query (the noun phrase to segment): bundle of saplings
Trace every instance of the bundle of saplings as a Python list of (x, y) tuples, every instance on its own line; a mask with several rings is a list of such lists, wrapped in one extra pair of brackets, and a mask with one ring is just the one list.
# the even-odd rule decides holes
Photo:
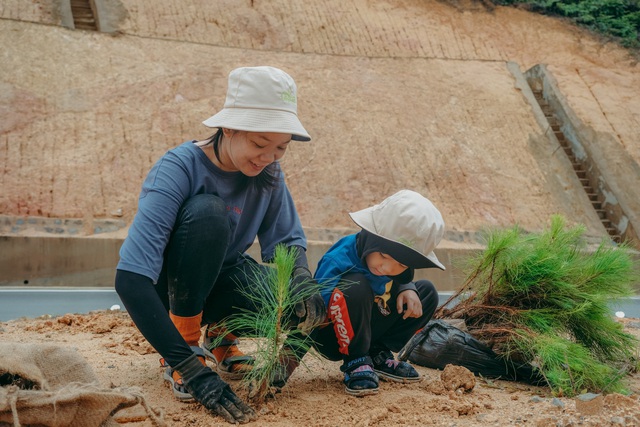
[(538, 371), (555, 395), (571, 396), (586, 392), (599, 393), (626, 392), (625, 382), (628, 374), (638, 368), (638, 342), (633, 336), (623, 331), (623, 326), (613, 317), (612, 310), (616, 301), (632, 296), (640, 279), (632, 248), (625, 244), (616, 246), (609, 242), (603, 242), (596, 248), (589, 248), (585, 242), (583, 226), (567, 227), (562, 217), (554, 215), (549, 229), (539, 233), (527, 233), (518, 227), (488, 232), (486, 249), (473, 258), (467, 267), (467, 277), (462, 287), (434, 314), (436, 319), (463, 319), (470, 334), (486, 345), (504, 361), (518, 365), (529, 364)]

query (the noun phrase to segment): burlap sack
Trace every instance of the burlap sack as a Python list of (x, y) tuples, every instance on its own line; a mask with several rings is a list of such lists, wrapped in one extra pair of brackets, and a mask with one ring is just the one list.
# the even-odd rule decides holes
[(106, 427), (119, 425), (112, 416), (122, 409), (141, 404), (154, 424), (160, 426), (165, 426), (162, 415), (157, 413), (148, 406), (142, 393), (137, 387), (122, 387), (110, 389), (101, 387), (96, 376), (84, 358), (73, 349), (47, 344), (27, 344), (3, 341), (0, 345), (0, 426), (11, 426), (15, 427), (35, 425), (40, 426), (61, 427), (65, 426)]

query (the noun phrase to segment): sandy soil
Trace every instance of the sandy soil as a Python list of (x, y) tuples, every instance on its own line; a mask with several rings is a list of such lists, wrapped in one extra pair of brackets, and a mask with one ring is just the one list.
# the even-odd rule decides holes
[[(81, 218), (90, 223), (93, 218), (132, 219), (142, 179), (158, 156), (184, 139), (206, 136), (200, 122), (221, 106), (228, 71), (238, 65), (268, 63), (287, 69), (300, 84), (300, 111), (315, 143), (292, 148), (283, 163), (305, 227), (332, 228), (352, 226), (346, 212), (370, 206), (400, 188), (411, 188), (429, 195), (445, 216), (449, 230), (473, 233), (485, 226), (512, 226), (515, 222), (529, 229), (542, 229), (553, 212), (585, 224), (593, 236), (605, 233), (576, 180), (556, 155), (505, 65), (514, 60), (523, 71), (539, 63), (546, 64), (585, 130), (599, 136), (610, 152), (640, 161), (640, 77), (638, 61), (628, 52), (563, 22), (512, 8), (488, 8), (476, 1), (360, 0), (216, 2), (216, 7), (201, 7), (201, 1), (186, 2), (127, 0), (128, 15), (116, 36), (63, 29), (51, 11), (56, 2), (8, 0), (0, 4), (0, 106), (1, 214), (18, 217)], [(299, 369), (278, 399), (256, 408), (261, 415), (255, 426), (482, 426), (486, 425), (569, 426), (640, 426), (640, 373), (630, 378), (631, 396), (610, 395), (583, 407), (570, 398), (553, 398), (546, 389), (518, 383), (477, 379), (469, 392), (447, 389), (439, 371), (418, 367), (424, 380), (409, 386), (382, 382), (380, 395), (354, 399), (343, 392), (338, 364), (308, 357), (308, 369)], [(78, 348), (105, 386), (139, 386), (152, 406), (162, 410), (169, 426), (227, 426), (197, 404), (178, 403), (163, 382), (157, 355), (123, 312), (107, 312), (46, 319), (22, 319), (0, 324), (0, 341), (45, 342)], [(119, 419), (126, 425), (147, 427), (151, 421), (134, 421), (142, 412), (139, 407)], [(627, 330), (639, 336), (640, 322), (627, 318)], [(246, 394), (235, 381), (233, 386), (243, 398)]]
[[(307, 426), (448, 426), (523, 425), (541, 427), (576, 426), (640, 426), (640, 372), (629, 378), (630, 395), (610, 394), (582, 405), (575, 398), (553, 397), (546, 388), (520, 383), (469, 377), (469, 372), (442, 371), (416, 366), (423, 378), (421, 382), (408, 385), (382, 382), (379, 395), (356, 398), (344, 393), (338, 363), (320, 359), (309, 354), (305, 358), (306, 367), (299, 367), (283, 391), (276, 399), (255, 407), (259, 415), (258, 420), (247, 425), (282, 427)], [(133, 325), (127, 314), (119, 311), (107, 311), (80, 315), (69, 314), (55, 318), (21, 319), (0, 323), (0, 341), (5, 342), (44, 342), (74, 347), (89, 363), (105, 388), (132, 386), (141, 387), (149, 405), (163, 413), (164, 420), (171, 426), (228, 426), (222, 419), (211, 415), (198, 404), (177, 402), (162, 378), (158, 356)], [(141, 405), (118, 412), (117, 418), (122, 425), (141, 427), (152, 425)], [(640, 337), (640, 322), (636, 319), (622, 319), (630, 333)], [(246, 399), (247, 392), (239, 381), (229, 381), (237, 393)], [(251, 342), (242, 339), (241, 346), (248, 352), (251, 348)]]

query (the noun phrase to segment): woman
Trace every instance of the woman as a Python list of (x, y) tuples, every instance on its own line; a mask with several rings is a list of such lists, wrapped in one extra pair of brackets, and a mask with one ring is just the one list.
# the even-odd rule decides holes
[[(230, 72), (226, 100), (222, 110), (202, 123), (217, 130), (213, 136), (203, 141), (188, 141), (168, 152), (154, 165), (143, 184), (137, 213), (121, 249), (115, 284), (117, 292), (135, 324), (168, 366), (163, 376), (171, 383), (175, 397), (182, 400), (195, 399), (230, 422), (248, 422), (256, 415), (205, 362), (205, 355), (215, 361), (219, 372), (240, 375), (251, 367), (251, 358), (241, 354), (234, 335), (226, 334), (218, 347), (212, 347), (213, 338), (226, 332), (215, 329), (215, 324), (238, 309), (257, 309), (240, 289), (246, 291), (256, 268), (265, 268), (244, 253), (258, 237), (263, 261), (269, 261), (273, 256), (276, 245), (283, 244), (296, 250), (297, 260), (293, 279), (294, 289), (301, 289), (311, 281), (306, 255), (306, 238), (278, 161), (285, 153), (291, 140), (309, 141), (310, 137), (297, 117), (297, 92), (294, 80), (281, 69), (263, 66), (239, 68)], [(305, 300), (296, 310), (304, 329), (309, 330), (324, 319), (324, 303), (319, 294)], [(202, 325), (207, 325), (201, 348), (199, 344)]]

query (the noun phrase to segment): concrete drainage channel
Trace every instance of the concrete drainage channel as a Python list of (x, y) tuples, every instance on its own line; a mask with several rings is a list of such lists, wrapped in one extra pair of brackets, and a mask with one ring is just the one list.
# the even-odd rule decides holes
[[(66, 314), (84, 314), (97, 310), (124, 310), (123, 304), (114, 289), (78, 288), (44, 288), (40, 289), (24, 288), (0, 288), (0, 322), (4, 322), (25, 317), (30, 318), (36, 318), (42, 316), (58, 316)], [(640, 297), (634, 297), (611, 306), (612, 316), (640, 318)], [(439, 292), (440, 305), (445, 303), (453, 292)]]
[(638, 216), (637, 194), (630, 188), (634, 187), (638, 172), (636, 162), (623, 150), (614, 150), (618, 143), (606, 139), (604, 135), (598, 134), (593, 131), (577, 117), (560, 91), (556, 80), (544, 65), (536, 65), (524, 73), (524, 77), (531, 90), (532, 98), (531, 103), (540, 126), (546, 131), (549, 142), (565, 153), (584, 191), (603, 226), (613, 242), (617, 244), (625, 241), (631, 242), (638, 248), (640, 224)]
[(121, 22), (125, 20), (127, 15), (127, 10), (120, 0), (60, 0), (59, 5), (59, 10), (61, 17), (62, 25), (70, 29), (108, 33), (114, 33), (118, 31)]
[(0, 288), (0, 321), (7, 321), (24, 317), (34, 318), (46, 315), (57, 316), (69, 313), (75, 314), (86, 313), (96, 310), (123, 309), (122, 303), (114, 289), (105, 289), (53, 288), (55, 289)]

